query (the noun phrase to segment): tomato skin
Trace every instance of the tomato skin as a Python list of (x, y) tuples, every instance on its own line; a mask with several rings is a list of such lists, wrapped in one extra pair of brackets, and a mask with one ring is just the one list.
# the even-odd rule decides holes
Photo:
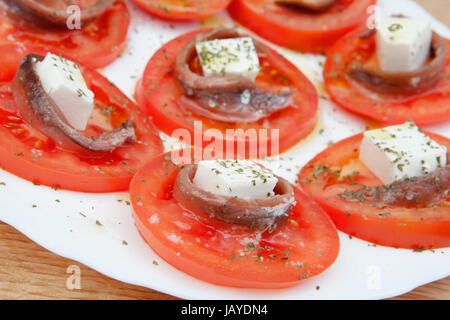
[(328, 54), (323, 73), (326, 89), (335, 103), (351, 112), (373, 119), (386, 125), (402, 123), (409, 119), (413, 121), (418, 125), (425, 125), (437, 123), (450, 119), (450, 80), (448, 76), (450, 72), (450, 40), (447, 40), (448, 49), (446, 66), (441, 78), (431, 89), (422, 93), (406, 96), (387, 97), (373, 92), (357, 84), (355, 80), (350, 79), (345, 70), (351, 59), (371, 59), (375, 54), (376, 43), (374, 39), (359, 39), (358, 35), (366, 29), (360, 28), (346, 35), (334, 45)]
[[(200, 222), (193, 213), (189, 213), (182, 209), (172, 197), (172, 191), (178, 170), (170, 160), (169, 153), (153, 159), (134, 176), (130, 188), (130, 193), (135, 223), (141, 235), (154, 251), (170, 264), (182, 271), (201, 280), (219, 285), (250, 288), (282, 288), (296, 285), (303, 280), (321, 273), (335, 261), (339, 250), (339, 241), (336, 229), (326, 214), (299, 189), (294, 188), (297, 205), (292, 210), (289, 222), (272, 234), (263, 234), (260, 239), (247, 229), (235, 229), (215, 223), (213, 219), (208, 223)], [(254, 244), (254, 251), (244, 251), (249, 240)], [(259, 252), (263, 258), (263, 263), (253, 260)], [(272, 248), (271, 252), (258, 249), (264, 246)], [(246, 257), (239, 257), (239, 252), (246, 252)], [(269, 254), (273, 254), (277, 257), (269, 258)], [(300, 260), (303, 266), (299, 267)]]
[(45, 56), (48, 51), (43, 48), (39, 46), (29, 46), (25, 47), (19, 44), (13, 43), (6, 44), (0, 44), (0, 58), (3, 63), (0, 66), (0, 81), (11, 81), (14, 77), (16, 73), (21, 60), (27, 55), (31, 53), (35, 53), (44, 56)]
[(343, 0), (328, 11), (318, 14), (314, 14), (298, 10), (295, 13), (294, 10), (281, 7), (270, 0), (234, 0), (227, 9), (231, 16), (241, 24), (250, 29), (262, 37), (281, 46), (295, 50), (314, 53), (324, 53), (343, 35), (361, 24), (365, 24), (368, 18), (367, 8), (372, 5), (376, 5), (376, 0)]
[(122, 92), (105, 78), (95, 71), (81, 65), (79, 65), (88, 86), (94, 93), (96, 105), (84, 133), (88, 135), (98, 135), (104, 130), (110, 130), (131, 118), (134, 123), (138, 142), (117, 149), (97, 159), (88, 159), (76, 154), (60, 149), (53, 141), (34, 129), (23, 119), (17, 116), (16, 108), (11, 90), (11, 82), (0, 83), (0, 138), (3, 142), (0, 146), (0, 167), (20, 177), (38, 184), (70, 190), (95, 193), (123, 191), (128, 189), (132, 176), (145, 162), (147, 158), (163, 152), (163, 146), (158, 134), (151, 121), (143, 118), (139, 110), (133, 102), (124, 96)]
[[(307, 135), (313, 128), (315, 124), (318, 105), (318, 95), (313, 85), (296, 67), (272, 50), (268, 56), (267, 60), (279, 69), (284, 77), (290, 80), (295, 91), (294, 100), (297, 106), (285, 109), (257, 122), (251, 123), (226, 123), (213, 120), (185, 111), (178, 105), (177, 100), (182, 94), (174, 75), (172, 71), (178, 52), (192, 39), (199, 33), (206, 30), (198, 30), (181, 36), (169, 42), (157, 51), (147, 65), (142, 78), (136, 88), (136, 100), (145, 113), (153, 118), (160, 130), (169, 135), (173, 135), (176, 130), (185, 129), (191, 134), (191, 141), (186, 142), (198, 147), (207, 148), (212, 142), (204, 135), (199, 147), (193, 140), (197, 133), (194, 127), (193, 121), (201, 121), (204, 134), (207, 129), (218, 130), (223, 134), (214, 142), (218, 149), (227, 150), (227, 144), (231, 142), (235, 154), (243, 155), (238, 148), (239, 142), (233, 137), (225, 135), (227, 129), (236, 130), (241, 129), (245, 131), (249, 129), (258, 130), (279, 129), (279, 150), (272, 148), (272, 139), (271, 132), (267, 133), (267, 138), (262, 137), (250, 138), (245, 141), (244, 156), (248, 156), (253, 143), (258, 144), (257, 151), (267, 147), (267, 155), (275, 154), (286, 150)], [(264, 74), (260, 74), (256, 81), (282, 81), (279, 79), (275, 80)]]
[[(394, 207), (378, 208), (358, 202), (351, 202), (341, 198), (338, 194), (350, 189), (358, 190), (362, 185), (373, 186), (383, 185), (381, 181), (376, 177), (357, 159), (359, 155), (359, 148), (363, 135), (359, 134), (334, 144), (319, 154), (300, 171), (298, 182), (329, 215), (339, 230), (367, 241), (386, 246), (414, 249), (425, 248), (441, 248), (450, 246), (450, 207), (446, 201), (429, 208), (414, 208)], [(359, 173), (350, 180), (339, 182), (337, 177), (333, 177), (333, 173), (345, 167), (346, 172), (351, 172), (354, 167)], [(444, 137), (435, 134), (427, 133), (432, 139), (443, 145), (450, 145), (450, 140)], [(322, 165), (330, 169), (325, 169)]]
[(25, 27), (24, 29), (8, 22), (8, 18), (4, 16), (0, 23), (0, 44), (18, 43), (26, 47), (32, 48), (38, 46), (42, 46), (45, 50), (55, 52), (63, 55), (67, 57), (71, 57), (94, 69), (106, 66), (114, 61), (122, 54), (126, 47), (127, 34), (130, 21), (130, 16), (127, 5), (122, 0), (115, 3), (93, 22), (85, 27), (81, 30), (75, 30), (67, 32), (51, 32), (36, 28)]
[(132, 0), (135, 4), (143, 10), (162, 19), (176, 21), (186, 21), (200, 19), (216, 13), (227, 7), (231, 0), (199, 0), (189, 3), (189, 1), (177, 0)]

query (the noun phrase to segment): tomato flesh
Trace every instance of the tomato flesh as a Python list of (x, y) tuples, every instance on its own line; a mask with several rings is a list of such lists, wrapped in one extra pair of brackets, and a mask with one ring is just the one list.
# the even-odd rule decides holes
[(86, 67), (80, 66), (88, 87), (95, 93), (95, 107), (84, 132), (86, 136), (97, 136), (106, 130), (109, 130), (132, 118), (134, 124), (138, 142), (133, 143), (119, 148), (98, 158), (86, 158), (80, 155), (66, 151), (58, 147), (55, 142), (33, 128), (23, 119), (17, 115), (10, 82), (2, 82), (0, 86), (0, 138), (3, 142), (0, 146), (0, 167), (20, 177), (38, 184), (77, 191), (92, 192), (110, 192), (127, 190), (132, 177), (137, 170), (144, 165), (146, 159), (163, 152), (163, 147), (157, 132), (150, 120), (144, 118), (134, 103), (130, 100), (116, 87), (95, 71)]
[[(318, 96), (314, 87), (308, 79), (293, 65), (274, 51), (265, 56), (260, 56), (262, 69), (255, 82), (270, 86), (272, 84), (290, 86), (295, 92), (293, 97), (294, 105), (253, 123), (229, 123), (221, 122), (197, 115), (180, 107), (178, 101), (182, 94), (173, 72), (175, 61), (180, 50), (201, 31), (195, 31), (176, 38), (165, 45), (152, 57), (145, 70), (144, 75), (137, 86), (136, 97), (139, 106), (143, 108), (148, 116), (152, 116), (159, 129), (170, 135), (178, 129), (185, 129), (194, 137), (196, 133), (193, 122), (198, 121), (202, 124), (203, 133), (209, 129), (219, 130), (223, 137), (217, 137), (214, 143), (217, 149), (226, 150), (227, 143), (231, 142), (234, 146), (234, 153), (241, 154), (238, 148), (238, 142), (234, 136), (226, 135), (227, 130), (244, 130), (253, 129), (253, 131), (279, 129), (279, 141), (278, 152), (284, 151), (306, 136), (314, 128), (318, 104)], [(254, 137), (246, 137), (244, 154), (249, 155), (249, 149), (254, 142), (258, 145), (257, 151), (267, 147), (267, 155), (274, 154), (278, 151), (272, 152), (272, 136), (270, 132), (265, 138), (258, 134)], [(203, 136), (202, 147), (210, 147), (211, 141)], [(194, 144), (192, 139), (189, 143)]]
[(131, 201), (134, 211), (133, 215), (137, 227), (144, 240), (165, 260), (180, 270), (201, 280), (220, 285), (237, 287), (258, 288), (279, 288), (293, 286), (324, 271), (335, 261), (339, 250), (339, 239), (334, 225), (325, 213), (299, 189), (294, 188), (296, 202), (288, 222), (272, 234), (264, 234), (258, 237), (249, 229), (233, 228), (229, 225), (224, 226), (209, 218), (209, 223), (199, 221), (195, 213), (184, 211), (172, 197), (173, 186), (179, 169), (171, 160), (169, 153), (152, 159), (134, 178), (130, 186)]
[(230, 15), (241, 24), (250, 29), (262, 37), (279, 45), (292, 49), (306, 52), (319, 53), (323, 53), (344, 34), (358, 26), (366, 23), (368, 16), (367, 10), (369, 6), (376, 4), (376, 0), (339, 0), (333, 7), (322, 13), (315, 13), (290, 6), (284, 6), (276, 4), (274, 0), (234, 0), (228, 8)]
[[(378, 244), (394, 247), (417, 249), (441, 248), (450, 246), (450, 204), (449, 199), (425, 208), (411, 208), (390, 206), (384, 208), (380, 208), (360, 202), (349, 202), (338, 195), (347, 190), (358, 190), (363, 186), (375, 187), (383, 184), (358, 158), (360, 145), (363, 136), (360, 134), (336, 143), (325, 150), (308, 163), (300, 172), (298, 181), (301, 185), (322, 207), (330, 216), (339, 230), (367, 241)], [(433, 139), (439, 143), (448, 147), (450, 140), (438, 135), (426, 133)]]
[(365, 88), (350, 78), (346, 72), (346, 68), (350, 62), (356, 60), (369, 63), (375, 61), (376, 51), (376, 45), (374, 37), (363, 39), (358, 36), (365, 30), (359, 29), (346, 35), (333, 46), (329, 53), (324, 69), (325, 86), (332, 100), (342, 107), (354, 113), (359, 114), (385, 124), (397, 124), (402, 123), (409, 119), (413, 120), (417, 125), (426, 125), (440, 122), (450, 119), (450, 40), (447, 40), (448, 46), (447, 61), (446, 66), (438, 82), (430, 89), (419, 94), (390, 96), (382, 95)]
[(122, 0), (115, 3), (93, 22), (80, 30), (64, 31), (66, 32), (44, 30), (25, 25), (20, 27), (21, 22), (12, 20), (10, 17), (4, 15), (0, 23), (0, 45), (14, 43), (19, 43), (26, 47), (32, 47), (41, 46), (46, 50), (58, 53), (75, 59), (94, 69), (103, 67), (111, 63), (119, 57), (125, 49), (128, 29), (130, 22), (130, 17), (128, 9), (126, 5)]
[(78, 5), (81, 10), (85, 10), (95, 5), (102, 1), (96, 0), (34, 0), (34, 2), (36, 2), (40, 4), (45, 7), (50, 8), (57, 10), (65, 10), (71, 5)]
[(4, 82), (11, 81), (14, 77), (16, 73), (21, 60), (27, 55), (31, 53), (35, 53), (45, 57), (47, 50), (39, 46), (32, 47), (30, 46), (26, 48), (19, 44), (11, 43), (9, 44), (0, 44), (0, 58), (2, 62), (0, 66), (0, 82)]
[(145, 11), (162, 19), (179, 21), (199, 19), (209, 16), (222, 10), (227, 7), (231, 0), (194, 0), (196, 1), (188, 0), (133, 0), (135, 4)]

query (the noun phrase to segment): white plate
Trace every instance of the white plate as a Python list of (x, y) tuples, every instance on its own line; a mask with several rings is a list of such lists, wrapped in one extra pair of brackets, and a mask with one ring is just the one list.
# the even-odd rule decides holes
[[(0, 181), (5, 182), (5, 186), (0, 186), (0, 220), (11, 225), (40, 245), (57, 254), (80, 262), (112, 278), (125, 282), (146, 287), (185, 299), (375, 299), (391, 297), (405, 293), (421, 285), (446, 277), (450, 274), (450, 248), (420, 252), (376, 246), (340, 233), (341, 249), (338, 259), (326, 272), (293, 288), (280, 290), (254, 290), (220, 287), (197, 280), (174, 268), (161, 259), (146, 245), (137, 232), (131, 217), (131, 207), (125, 203), (129, 193), (89, 194), (55, 190), (42, 186), (36, 186), (4, 171), (0, 171)], [(138, 10), (131, 3), (132, 19), (128, 49), (119, 60), (105, 69), (104, 74), (132, 98), (136, 80), (140, 77), (147, 62), (154, 52), (165, 42), (185, 32), (196, 28), (199, 23), (170, 23), (151, 18)], [(329, 141), (337, 141), (365, 130), (365, 124), (361, 119), (342, 110), (326, 100), (321, 99), (318, 124), (312, 134), (297, 146), (282, 155), (279, 161), (267, 161), (263, 163), (293, 182), (299, 168), (325, 147)], [(380, 3), (384, 15), (400, 12), (412, 16), (434, 19), (426, 12), (411, 0), (387, 0)], [(284, 51), (317, 85), (320, 80), (320, 67), (317, 61), (324, 60), (312, 55), (300, 56)], [(450, 137), (450, 121), (427, 129)], [(448, 38), (450, 30), (433, 19), (433, 28)], [(208, 25), (220, 21), (229, 21), (227, 14), (223, 13), (202, 23)]]

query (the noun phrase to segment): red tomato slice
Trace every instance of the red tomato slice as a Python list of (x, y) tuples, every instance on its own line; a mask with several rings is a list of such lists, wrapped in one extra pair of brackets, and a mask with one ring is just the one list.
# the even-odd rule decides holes
[(296, 50), (307, 52), (320, 53), (326, 52), (332, 44), (338, 40), (341, 36), (361, 24), (365, 24), (368, 18), (367, 8), (371, 5), (375, 5), (377, 0), (339, 0), (338, 3), (323, 13), (314, 13), (291, 6), (284, 6), (276, 4), (273, 0), (234, 0), (228, 8), (230, 15), (244, 26), (250, 29), (262, 37), (279, 45)]
[(202, 280), (224, 286), (255, 288), (279, 288), (293, 286), (306, 279), (321, 273), (331, 265), (337, 257), (339, 249), (339, 241), (336, 229), (326, 214), (300, 190), (295, 188), (296, 204), (287, 223), (272, 234), (264, 234), (258, 237), (250, 230), (236, 230), (228, 225), (219, 224), (212, 219), (207, 223), (198, 221), (193, 213), (189, 213), (182, 209), (172, 197), (172, 190), (179, 169), (171, 162), (170, 153), (152, 159), (144, 168), (137, 173), (130, 186), (131, 198), (136, 226), (147, 243), (165, 260), (180, 270)]
[[(421, 208), (392, 207), (380, 208), (358, 202), (350, 202), (338, 196), (346, 190), (358, 190), (364, 185), (373, 187), (383, 184), (358, 158), (360, 145), (363, 135), (360, 134), (339, 142), (331, 146), (318, 155), (301, 170), (298, 181), (326, 211), (332, 219), (339, 230), (362, 239), (378, 244), (395, 247), (418, 249), (450, 247), (450, 198), (431, 207)], [(450, 146), (450, 140), (435, 134), (427, 133), (433, 139), (443, 145)]]
[(125, 48), (130, 17), (126, 4), (122, 1), (119, 1), (114, 4), (93, 22), (81, 30), (75, 30), (64, 32), (52, 32), (38, 28), (24, 27), (19, 27), (16, 21), (11, 21), (10, 17), (4, 16), (0, 22), (0, 44), (19, 43), (27, 47), (43, 46), (46, 50), (62, 54), (67, 57), (72, 57), (90, 67), (95, 69), (106, 66), (115, 60), (121, 55)]
[(0, 83), (0, 150), (0, 167), (18, 176), (36, 183), (75, 191), (94, 192), (109, 192), (127, 190), (132, 177), (137, 170), (145, 163), (147, 159), (163, 152), (162, 143), (151, 121), (142, 117), (141, 113), (133, 102), (126, 97), (122, 92), (109, 81), (94, 70), (80, 66), (88, 87), (94, 92), (96, 104), (85, 131), (86, 136), (97, 136), (105, 130), (109, 130), (120, 125), (130, 118), (134, 121), (138, 142), (117, 149), (101, 158), (91, 159), (83, 158), (76, 154), (65, 151), (57, 147), (53, 141), (31, 127), (21, 118), (17, 116), (9, 81)]
[(368, 39), (361, 39), (358, 35), (366, 29), (359, 29), (346, 35), (333, 46), (329, 53), (324, 69), (325, 86), (332, 100), (342, 107), (350, 111), (376, 120), (385, 124), (397, 124), (402, 123), (409, 119), (413, 120), (417, 125), (424, 125), (441, 122), (450, 119), (450, 80), (448, 76), (450, 72), (450, 41), (447, 39), (448, 45), (447, 63), (441, 78), (435, 86), (424, 93), (406, 96), (388, 97), (372, 92), (357, 83), (346, 75), (346, 68), (350, 62), (354, 60), (367, 61), (374, 58), (376, 45), (374, 37)]
[[(266, 130), (279, 129), (279, 152), (283, 151), (290, 147), (306, 136), (313, 128), (315, 124), (318, 102), (318, 96), (314, 87), (308, 79), (293, 65), (273, 50), (265, 57), (260, 57), (262, 69), (256, 80), (266, 84), (290, 85), (295, 90), (294, 99), (296, 105), (277, 112), (269, 117), (253, 123), (226, 123), (213, 120), (185, 111), (179, 106), (177, 99), (183, 95), (172, 72), (177, 55), (186, 44), (202, 31), (198, 30), (181, 36), (169, 42), (156, 52), (146, 67), (143, 77), (137, 87), (136, 94), (136, 99), (140, 107), (144, 108), (147, 115), (152, 116), (159, 129), (169, 135), (178, 129), (187, 129), (194, 138), (194, 121), (201, 121), (203, 132), (209, 129), (219, 130), (223, 136), (216, 139), (215, 144), (219, 148), (226, 150), (227, 141), (231, 141), (237, 154), (243, 155), (238, 149), (238, 143), (235, 137), (225, 135), (227, 129), (234, 130)], [(266, 138), (259, 135), (255, 137), (247, 137), (245, 149), (245, 154), (249, 155), (249, 148), (254, 143), (258, 144), (257, 150), (261, 150), (267, 147), (267, 155), (272, 154), (272, 136), (269, 132)], [(207, 147), (211, 143), (209, 139), (204, 138), (203, 147)]]
[(47, 54), (47, 50), (41, 47), (37, 46), (32, 47), (30, 46), (25, 47), (19, 44), (10, 43), (8, 44), (0, 44), (0, 60), (2, 63), (0, 66), (0, 81), (11, 81), (14, 77), (16, 73), (21, 60), (27, 55), (31, 53), (35, 53), (44, 56)]
[(220, 11), (227, 7), (231, 0), (194, 0), (196, 1), (188, 0), (133, 0), (134, 3), (142, 9), (151, 14), (163, 19), (179, 21), (199, 19), (211, 15)]

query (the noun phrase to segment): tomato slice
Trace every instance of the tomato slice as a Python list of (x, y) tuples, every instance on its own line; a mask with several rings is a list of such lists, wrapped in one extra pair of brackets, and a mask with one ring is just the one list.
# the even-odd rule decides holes
[(126, 5), (122, 0), (115, 3), (94, 21), (81, 30), (73, 30), (64, 32), (58, 31), (50, 31), (24, 25), (21, 27), (21, 22), (13, 20), (8, 16), (3, 16), (0, 22), (0, 44), (19, 43), (26, 47), (34, 47), (38, 45), (42, 46), (47, 50), (69, 57), (75, 58), (91, 68), (100, 68), (109, 64), (115, 60), (121, 55), (125, 48), (130, 17), (128, 9)]
[[(256, 80), (267, 85), (274, 84), (291, 86), (294, 90), (294, 105), (253, 123), (225, 123), (206, 118), (184, 110), (178, 103), (178, 99), (183, 96), (173, 72), (176, 57), (182, 48), (199, 33), (206, 30), (198, 30), (181, 36), (169, 42), (156, 52), (148, 64), (136, 89), (136, 99), (140, 107), (144, 108), (148, 116), (152, 116), (159, 129), (170, 135), (178, 129), (184, 129), (190, 132), (191, 137), (195, 137), (194, 122), (198, 121), (202, 123), (203, 134), (207, 130), (212, 129), (221, 133), (221, 137), (216, 136), (214, 143), (217, 149), (226, 150), (227, 143), (234, 144), (234, 153), (241, 155), (250, 155), (249, 151), (254, 143), (258, 144), (257, 150), (262, 150), (267, 147), (267, 155), (275, 154), (277, 150), (271, 147), (273, 143), (279, 143), (279, 152), (283, 151), (290, 147), (306, 136), (314, 128), (318, 104), (318, 95), (312, 83), (293, 65), (273, 50), (268, 54), (260, 58), (262, 69)], [(226, 135), (227, 130), (241, 130), (246, 131), (251, 128), (255, 132), (271, 130), (266, 137), (258, 134), (246, 137), (244, 149), (240, 149), (238, 139), (231, 135)], [(202, 147), (210, 147), (211, 142), (208, 137), (203, 136)], [(279, 139), (272, 139), (272, 129), (279, 129)], [(194, 144), (193, 139), (189, 143)]]
[(370, 118), (385, 124), (400, 124), (411, 118), (417, 125), (424, 125), (441, 122), (450, 119), (450, 81), (449, 77), (450, 71), (450, 40), (447, 40), (448, 46), (447, 63), (440, 79), (432, 88), (423, 93), (405, 96), (390, 97), (378, 94), (363, 87), (347, 76), (346, 69), (349, 63), (357, 59), (361, 62), (373, 60), (376, 54), (376, 45), (374, 37), (367, 39), (358, 37), (366, 29), (359, 29), (346, 35), (333, 46), (329, 53), (324, 69), (325, 86), (332, 100), (342, 107), (350, 111)]
[(173, 164), (169, 153), (154, 158), (142, 169), (137, 173), (130, 186), (131, 201), (134, 211), (133, 215), (137, 227), (144, 240), (165, 260), (180, 270), (204, 281), (226, 286), (256, 288), (279, 288), (293, 286), (324, 271), (335, 261), (339, 250), (339, 239), (334, 225), (325, 213), (299, 189), (294, 187), (296, 202), (288, 222), (273, 233), (256, 236), (253, 231), (233, 228), (229, 225), (220, 224), (213, 220), (200, 222), (194, 213), (189, 213), (182, 209), (172, 196), (173, 187), (179, 168)]
[[(9, 43), (7, 44), (0, 44), (0, 60), (3, 62), (0, 66), (0, 81), (3, 82), (11, 81), (14, 77), (16, 73), (21, 60), (28, 54), (35, 53), (44, 56), (48, 53), (43, 47), (37, 46), (29, 46), (25, 47), (19, 44), (13, 43)], [(76, 60), (71, 58), (70, 58), (72, 60)]]
[[(349, 202), (338, 195), (346, 190), (359, 190), (363, 185), (372, 187), (384, 184), (359, 160), (359, 149), (363, 135), (360, 134), (339, 142), (331, 146), (318, 155), (301, 170), (298, 181), (303, 186), (331, 217), (338, 229), (353, 236), (378, 244), (394, 247), (418, 249), (423, 248), (437, 248), (450, 246), (450, 198), (432, 206), (424, 208), (391, 207), (379, 208), (360, 202)], [(432, 139), (443, 145), (450, 146), (450, 140), (446, 138), (435, 134), (427, 133)]]
[(88, 86), (95, 94), (95, 107), (84, 133), (88, 136), (97, 136), (104, 131), (121, 125), (124, 121), (133, 120), (138, 141), (115, 150), (99, 158), (91, 159), (60, 149), (55, 142), (33, 128), (23, 119), (17, 115), (16, 108), (11, 90), (10, 82), (0, 82), (0, 138), (2, 142), (0, 146), (0, 167), (18, 176), (35, 183), (53, 187), (77, 191), (92, 192), (109, 192), (127, 190), (132, 177), (137, 170), (145, 163), (147, 159), (163, 152), (162, 143), (155, 128), (150, 120), (144, 118), (136, 105), (108, 80), (95, 71), (87, 67), (79, 66)]
[(199, 19), (211, 15), (220, 11), (227, 7), (231, 0), (197, 0), (193, 1), (187, 0), (132, 0), (135, 4), (145, 11), (162, 19), (178, 21)]
[(339, 0), (333, 7), (322, 13), (315, 13), (291, 6), (285, 6), (276, 4), (273, 0), (234, 0), (228, 8), (230, 15), (241, 24), (266, 39), (279, 45), (292, 49), (306, 52), (319, 53), (323, 53), (327, 51), (331, 45), (335, 42), (343, 35), (361, 24), (365, 24), (368, 18), (367, 10), (369, 6), (376, 4), (376, 0)]

